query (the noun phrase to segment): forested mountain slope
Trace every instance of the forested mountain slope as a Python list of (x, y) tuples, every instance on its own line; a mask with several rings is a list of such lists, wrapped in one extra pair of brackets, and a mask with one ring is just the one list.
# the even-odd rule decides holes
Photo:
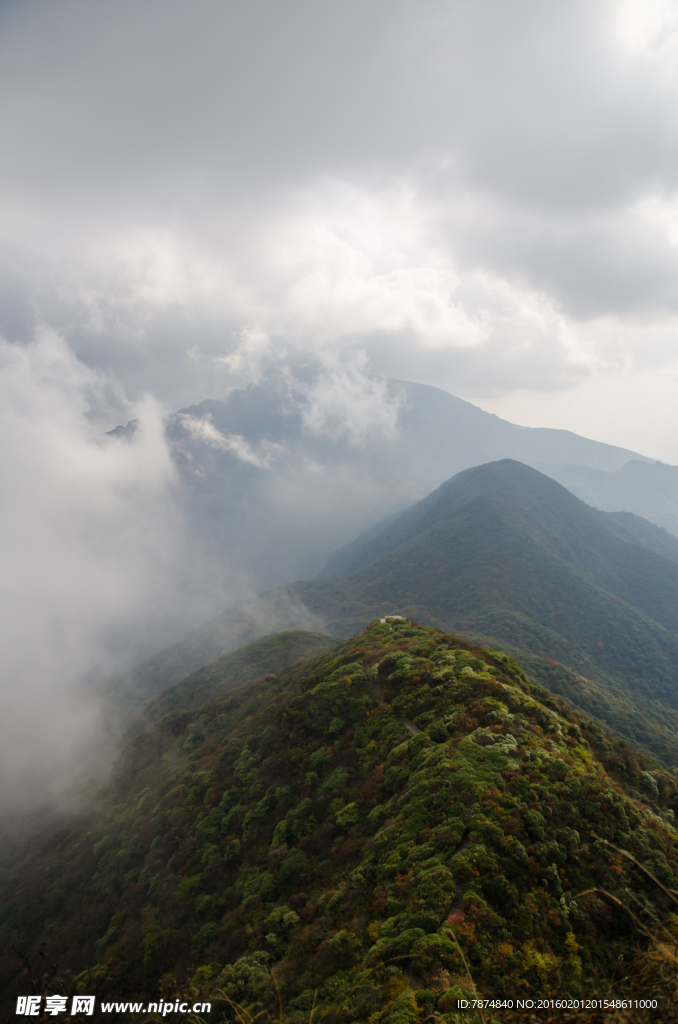
[[(328, 562), (326, 578), (296, 583), (265, 594), (252, 607), (234, 607), (195, 636), (190, 653), (197, 669), (201, 653), (237, 646), (255, 635), (260, 622), (275, 622), (278, 628), (294, 628), (303, 618), (314, 630), (347, 637), (376, 615), (402, 613), (466, 636), (482, 638), (520, 658), (528, 673), (618, 733), (652, 750), (669, 764), (678, 761), (678, 563), (658, 550), (671, 550), (671, 538), (650, 524), (625, 523), (584, 504), (562, 486), (535, 470), (509, 459), (458, 473), (421, 502), (358, 539)], [(167, 685), (167, 676), (155, 669), (143, 676), (147, 698)], [(170, 654), (183, 656), (184, 645), (177, 645)], [(161, 654), (152, 663), (164, 662)]]
[(643, 544), (664, 557), (678, 563), (678, 538), (664, 528), (653, 523), (641, 516), (630, 512), (620, 511), (622, 512), (610, 512), (609, 515), (633, 534)]
[(212, 697), (220, 696), (255, 678), (267, 678), (303, 660), (314, 658), (335, 648), (340, 641), (328, 636), (300, 631), (284, 631), (260, 639), (220, 658), (190, 675), (161, 694), (154, 700), (144, 706), (135, 723), (137, 728), (154, 724), (172, 711), (187, 711), (199, 706)]
[(621, 510), (635, 514), (670, 532), (674, 536), (678, 535), (678, 467), (659, 462), (634, 458), (616, 469), (578, 465), (559, 465), (537, 466), (569, 489), (584, 501), (599, 508), (611, 511)]
[[(302, 657), (310, 657), (329, 650), (338, 641), (320, 633), (293, 628), (269, 634), (270, 626), (277, 621), (275, 615), (253, 616), (251, 620), (238, 608), (239, 621), (221, 619), (197, 630), (184, 641), (162, 651), (129, 670), (110, 677), (101, 691), (108, 731), (116, 734), (126, 729), (132, 719), (147, 720), (149, 715), (163, 714), (164, 704), (159, 696), (173, 683), (182, 682), (172, 690), (172, 700), (188, 700), (198, 695), (205, 700), (216, 686), (221, 693), (253, 678), (288, 667)], [(283, 626), (295, 626), (294, 603), (285, 602), (285, 614), (277, 617)], [(297, 619), (308, 623), (311, 617), (302, 608)]]
[[(331, 653), (188, 708), (181, 705), (127, 745), (113, 778), (91, 812), (32, 843), (23, 860), (2, 882), (2, 948), (20, 940), (30, 954), (44, 941), (51, 962), (88, 973), (88, 988), (111, 998), (150, 1000), (191, 991), (214, 1001), (210, 1020), (237, 1019), (226, 997), (265, 1019), (304, 1024), (311, 1019), (419, 1022), (434, 1012), (451, 1023), (459, 998), (549, 994), (634, 996), (648, 983), (669, 1016), (671, 997), (651, 936), (674, 939), (673, 900), (666, 890), (678, 888), (675, 778), (531, 684), (510, 658), (410, 622), (379, 621)], [(5, 995), (10, 1000), (22, 984), (20, 959), (7, 957), (1, 970)], [(502, 1011), (485, 1020), (506, 1020)]]
[[(617, 729), (673, 759), (678, 756), (678, 564), (651, 549), (646, 542), (607, 514), (591, 509), (554, 481), (526, 466), (507, 460), (461, 472), (361, 546), (352, 545), (347, 561), (335, 556), (334, 571), (346, 573), (342, 578), (295, 585), (288, 589), (316, 614), (326, 616), (330, 632), (350, 631), (363, 615), (380, 610), (410, 612), (421, 620), (488, 637), (524, 658), (543, 681)], [(558, 677), (558, 665), (573, 670), (569, 681)], [(656, 727), (663, 736), (658, 744), (652, 735)]]

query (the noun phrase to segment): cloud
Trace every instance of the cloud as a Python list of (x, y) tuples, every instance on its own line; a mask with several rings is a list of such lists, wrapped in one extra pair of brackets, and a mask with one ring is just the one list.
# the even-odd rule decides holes
[[(152, 390), (175, 409), (245, 382), (255, 337), (261, 339), (258, 373), (286, 353), (364, 358), (367, 370), (439, 383), (470, 398), (548, 393), (618, 376), (621, 362), (645, 369), (673, 365), (671, 353), (653, 343), (678, 317), (675, 232), (678, 157), (675, 129), (677, 21), (673, 5), (625, 0), (557, 6), (522, 0), (508, 7), (497, 0), (468, 5), (459, 0), (346, 2), (338, 10), (299, 0), (286, 5), (284, 17), (263, 0), (225, 5), (206, 0), (198, 19), (180, 2), (110, 5), (93, 0), (84, 18), (78, 0), (49, 7), (29, 0), (1, 9), (0, 116), (7, 153), (0, 180), (4, 233), (0, 264), (6, 268), (4, 327), (10, 337), (28, 337), (35, 312), (63, 332), (88, 366), (112, 370), (130, 395)], [(622, 356), (597, 343), (614, 322), (625, 347)]]
[(364, 367), (359, 364), (346, 367), (334, 367), (317, 375), (305, 390), (302, 419), (305, 428), (312, 433), (326, 435), (334, 439), (344, 437), (353, 445), (364, 445), (368, 439), (381, 438), (396, 438), (398, 431), (398, 415), (404, 403), (404, 395), (398, 391), (392, 392), (385, 381), (367, 377), (364, 372)]
[(199, 440), (214, 448), (232, 453), (241, 461), (260, 468), (268, 468), (275, 456), (283, 453), (285, 449), (283, 445), (265, 439), (256, 447), (247, 442), (245, 438), (237, 434), (222, 434), (213, 423), (211, 413), (199, 418), (194, 417), (189, 414), (182, 413), (178, 415), (178, 420), (193, 440)]
[(101, 727), (93, 688), (97, 678), (129, 658), (157, 645), (178, 626), (197, 621), (214, 607), (213, 579), (197, 565), (197, 579), (174, 496), (175, 473), (164, 436), (163, 409), (150, 397), (129, 408), (139, 422), (132, 440), (103, 436), (87, 421), (90, 410), (110, 390), (111, 380), (80, 362), (61, 337), (43, 327), (32, 342), (25, 347), (0, 341), (0, 470), (3, 481), (0, 540), (4, 582), (0, 599), (0, 642), (3, 653), (3, 686), (0, 692), (0, 770), (4, 780), (2, 804), (26, 806), (33, 799), (58, 798), (79, 755), (102, 744)]

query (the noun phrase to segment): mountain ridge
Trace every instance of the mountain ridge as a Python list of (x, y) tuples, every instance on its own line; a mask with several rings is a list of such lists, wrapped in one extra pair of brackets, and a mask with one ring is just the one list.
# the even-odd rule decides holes
[(572, 465), (548, 466), (543, 470), (560, 482), (587, 503), (611, 512), (619, 510), (638, 515), (667, 530), (675, 537), (678, 533), (678, 468), (658, 461), (654, 462), (634, 458), (624, 465), (614, 470), (603, 470), (591, 467)]
[[(57, 969), (49, 984), (65, 992), (79, 971), (102, 999), (186, 998), (187, 993), (212, 1001), (213, 1020), (234, 1020), (232, 1003), (286, 1024), (307, 1024), (312, 1010), (344, 1020), (400, 1021), (411, 1024), (435, 1013), (456, 1024), (458, 999), (540, 996), (629, 998), (646, 995), (632, 981), (644, 971), (668, 1021), (673, 1003), (653, 947), (644, 955), (636, 925), (661, 942), (676, 929), (669, 890), (678, 887), (678, 861), (673, 807), (678, 807), (677, 779), (531, 683), (508, 656), (406, 620), (377, 621), (335, 650), (187, 708), (176, 708), (128, 743), (113, 776), (93, 808), (32, 844), (3, 882), (3, 942), (19, 927), (29, 950), (48, 940), (50, 958), (72, 970)], [(22, 982), (20, 959), (0, 967), (5, 998), (10, 1000)], [(504, 1020), (489, 1007), (487, 1021)]]
[[(168, 684), (222, 654), (275, 629), (309, 629), (336, 637), (351, 635), (372, 617), (397, 613), (509, 651), (535, 679), (614, 731), (645, 747), (669, 764), (678, 760), (678, 713), (674, 680), (678, 671), (678, 566), (651, 546), (668, 540), (657, 528), (631, 520), (632, 530), (605, 512), (588, 507), (559, 484), (535, 470), (509, 461), (464, 471), (421, 502), (350, 546), (353, 571), (343, 576), (296, 583), (267, 592), (250, 605), (235, 606), (191, 636), (189, 644), (177, 644), (130, 673), (125, 685), (131, 700), (150, 699)], [(360, 565), (355, 559), (371, 560), (364, 547), (372, 545), (372, 565)]]

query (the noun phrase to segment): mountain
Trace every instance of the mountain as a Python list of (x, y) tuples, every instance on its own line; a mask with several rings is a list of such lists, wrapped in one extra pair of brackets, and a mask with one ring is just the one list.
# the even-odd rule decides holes
[(32, 987), (26, 966), (41, 946), (53, 971), (33, 980), (33, 990), (65, 995), (83, 988), (103, 1001), (165, 1002), (132, 1018), (154, 1020), (179, 999), (211, 1001), (210, 1020), (353, 1021), (456, 1021), (457, 1000), (479, 997), (497, 1001), (483, 1019), (507, 1021), (501, 1000), (518, 997), (638, 998), (651, 992), (665, 1021), (675, 1020), (667, 943), (675, 944), (674, 891), (678, 886), (674, 809), (678, 809), (676, 778), (532, 684), (510, 657), (411, 622), (385, 619), (331, 652), (243, 686), (195, 705), (184, 689), (172, 710), (126, 746), (113, 777), (90, 809), (33, 839), (3, 879), (0, 944), (12, 953), (0, 967), (7, 1016), (14, 1018), (16, 993)]
[(170, 712), (187, 711), (204, 703), (212, 697), (221, 696), (255, 678), (267, 678), (291, 666), (334, 649), (338, 644), (338, 640), (325, 635), (295, 630), (266, 636), (235, 651), (217, 658), (214, 662), (201, 668), (144, 705), (135, 722), (135, 729), (154, 724)]
[[(216, 686), (221, 692), (238, 686), (250, 679), (286, 668), (302, 657), (311, 657), (329, 649), (337, 641), (322, 634), (288, 627), (295, 618), (296, 605), (289, 600), (283, 603), (284, 613), (276, 616), (270, 612), (258, 615), (256, 605), (250, 618), (239, 609), (240, 622), (218, 620), (192, 632), (187, 639), (161, 651), (132, 668), (109, 677), (100, 691), (109, 732), (116, 733), (123, 731), (141, 710), (147, 716), (155, 705), (152, 701), (172, 684), (182, 680), (182, 688), (175, 687), (174, 694), (194, 692), (205, 700), (210, 694), (210, 688)], [(313, 618), (301, 606), (297, 618), (307, 624)], [(273, 624), (278, 620), (288, 628), (271, 635)], [(194, 671), (208, 665), (202, 673)]]
[[(660, 751), (651, 733), (657, 723), (663, 734), (663, 756), (677, 759), (678, 661), (678, 565), (647, 545), (647, 538), (671, 541), (648, 523), (644, 529), (645, 541), (613, 517), (585, 505), (556, 482), (523, 465), (505, 460), (462, 472), (360, 546), (334, 557), (326, 572), (343, 576), (333, 584), (341, 593), (323, 592), (321, 584), (296, 584), (290, 591), (316, 613), (326, 612), (330, 632), (350, 631), (355, 621), (345, 605), (349, 592), (361, 615), (367, 609), (409, 610), (421, 620), (492, 638), (515, 653), (554, 661), (576, 672), (570, 684), (549, 680), (571, 699), (614, 727)], [(602, 708), (600, 684), (613, 695)], [(614, 702), (623, 701), (623, 714), (614, 713)]]
[(678, 536), (678, 467), (651, 461), (633, 459), (615, 470), (605, 470), (598, 467), (578, 465), (551, 465), (543, 467), (543, 471), (560, 482), (588, 504), (612, 512), (620, 510), (637, 515), (664, 529), (674, 536)]
[(645, 518), (630, 512), (621, 511), (610, 513), (612, 517), (634, 535), (642, 544), (674, 562), (678, 562), (678, 539), (664, 528), (655, 525)]
[[(314, 426), (307, 414), (308, 394), (300, 382), (273, 376), (264, 383), (231, 392), (224, 401), (209, 400), (181, 410), (170, 419), (168, 433), (180, 451), (185, 444), (193, 457), (198, 449), (189, 443), (200, 443), (200, 450), (227, 453), (223, 465), (264, 459), (269, 452), (268, 468), (292, 455), (295, 462), (308, 457), (318, 466), (361, 465), (373, 475), (386, 480), (406, 479), (409, 483), (428, 491), (461, 469), (509, 456), (527, 464), (579, 465), (601, 472), (615, 472), (632, 460), (654, 464), (630, 450), (587, 439), (566, 430), (520, 427), (486, 412), (468, 402), (432, 386), (391, 379), (383, 381), (385, 403), (391, 402), (397, 413), (394, 431), (379, 429), (377, 422), (366, 436), (357, 438), (345, 430)], [(195, 425), (207, 419), (222, 438), (229, 438), (228, 448), (210, 431), (196, 430)], [(249, 450), (236, 448), (236, 437), (247, 443)]]
[[(219, 642), (234, 647), (251, 637), (258, 621), (275, 621), (279, 628), (295, 626), (303, 613), (316, 630), (340, 637), (351, 635), (372, 617), (396, 613), (507, 649), (534, 678), (616, 732), (672, 764), (678, 757), (678, 564), (657, 550), (672, 550), (672, 539), (658, 528), (591, 508), (547, 476), (509, 459), (463, 471), (416, 505), (359, 539), (329, 561), (321, 579), (300, 582), (265, 593), (253, 606), (232, 608), (202, 630), (203, 647), (193, 641), (192, 654), (200, 665), (200, 652)], [(168, 682), (158, 673), (152, 678), (158, 693)]]
[[(632, 460), (642, 466), (644, 456), (560, 430), (518, 427), (440, 389), (407, 381), (367, 381), (339, 397), (336, 417), (318, 416), (317, 390), (323, 380), (270, 374), (262, 383), (231, 391), (224, 400), (209, 400), (180, 410), (167, 419), (167, 434), (180, 482), (179, 495), (190, 534), (212, 568), (249, 582), (254, 593), (316, 574), (330, 555), (376, 521), (405, 509), (462, 469), (509, 457), (557, 476), (561, 466), (575, 465), (605, 476), (618, 471)], [(111, 432), (128, 437), (135, 428), (130, 424)], [(639, 511), (622, 502), (615, 509)]]
[(171, 685), (185, 679), (205, 666), (219, 673), (218, 683), (228, 680), (228, 686), (237, 686), (247, 679), (286, 667), (301, 656), (310, 656), (327, 649), (324, 645), (337, 641), (322, 634), (323, 621), (312, 613), (297, 599), (289, 596), (282, 588), (243, 604), (237, 604), (216, 618), (191, 631), (185, 639), (165, 648), (141, 662), (108, 677), (99, 688), (107, 731), (115, 736), (124, 732), (130, 721)]

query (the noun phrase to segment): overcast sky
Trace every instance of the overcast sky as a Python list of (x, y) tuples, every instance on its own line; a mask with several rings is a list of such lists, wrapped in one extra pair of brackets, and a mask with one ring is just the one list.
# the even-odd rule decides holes
[(561, 426), (678, 464), (678, 7), (675, 3), (506, 0), (199, 0), (105, 0), (5, 0), (0, 7), (1, 271), (0, 331), (9, 342), (31, 340), (38, 324), (57, 333), (87, 367), (109, 378), (108, 403), (98, 409), (108, 426), (124, 417), (124, 401), (148, 392), (171, 409), (223, 393), (295, 353), (357, 361), (373, 373), (435, 384), (522, 424)]

